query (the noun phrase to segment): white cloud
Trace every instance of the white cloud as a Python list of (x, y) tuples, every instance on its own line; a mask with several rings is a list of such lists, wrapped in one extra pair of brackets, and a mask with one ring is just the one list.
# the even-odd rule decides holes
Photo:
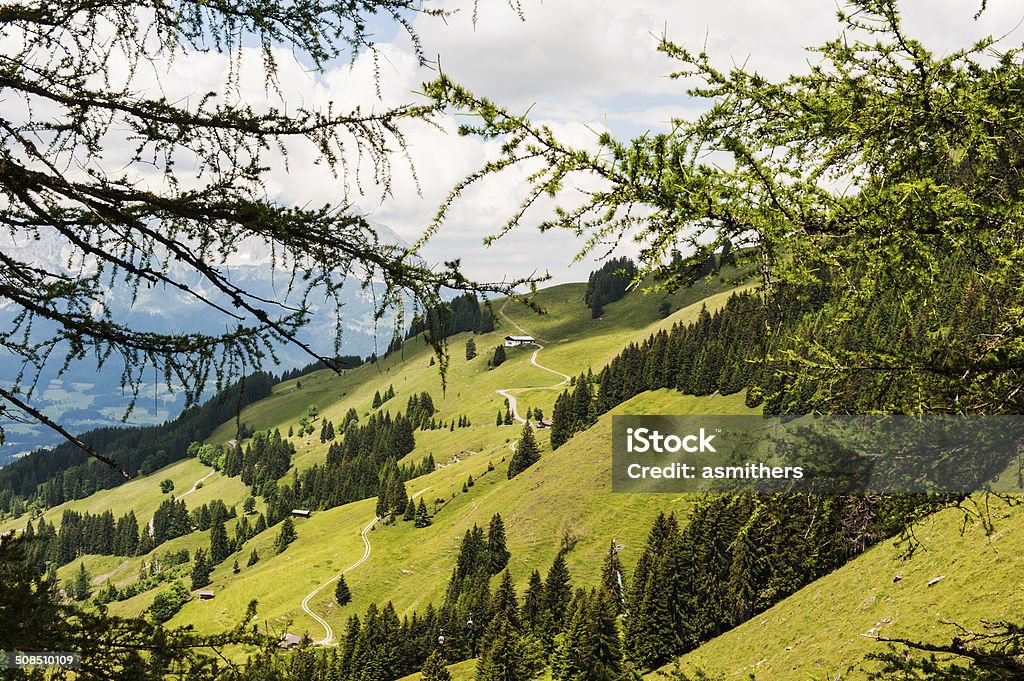
[[(711, 2), (656, 0), (523, 1), (526, 20), (521, 22), (503, 0), (480, 0), (476, 27), (471, 22), (472, 0), (443, 0), (434, 6), (461, 10), (446, 21), (420, 16), (415, 21), (427, 56), (438, 55), (444, 71), (476, 92), (521, 112), (533, 105), (532, 115), (549, 123), (561, 136), (575, 144), (593, 144), (595, 130), (606, 126), (621, 137), (666, 128), (671, 117), (697, 115), (705, 105), (684, 95), (684, 85), (666, 77), (676, 65), (654, 49), (663, 30), (673, 40), (699, 50), (704, 44), (720, 66), (743, 62), (774, 79), (805, 68), (816, 57), (803, 49), (834, 37), (840, 29), (835, 19), (836, 4), (821, 0), (718, 0)], [(194, 101), (212, 90), (262, 109), (269, 106), (359, 108), (366, 112), (418, 100), (419, 84), (437, 74), (418, 65), (407, 37), (400, 30), (391, 42), (380, 43), (376, 64), (371, 54), (363, 54), (352, 64), (334, 65), (324, 74), (314, 74), (280, 49), (279, 93), (266, 89), (256, 50), (249, 50), (236, 91), (224, 86), (230, 62), (214, 52), (180, 55), (168, 67), (138, 74), (143, 86), (162, 89), (170, 101)], [(287, 170), (274, 151), (267, 195), (294, 205), (342, 204), (348, 197), (359, 209), (413, 242), (428, 224), (452, 185), (496, 155), (496, 142), (456, 136), (456, 121), (444, 117), (437, 128), (413, 121), (404, 128), (420, 189), (398, 154), (394, 159), (392, 197), (382, 197), (365, 161), (360, 165), (364, 194), (346, 193), (344, 183), (316, 161), (315, 149), (290, 143)], [(561, 280), (585, 278), (590, 262), (568, 268), (579, 247), (568, 233), (538, 235), (533, 228), (544, 214), (536, 211), (520, 231), (485, 249), (483, 238), (496, 232), (524, 197), (524, 170), (518, 169), (469, 189), (440, 234), (427, 246), (426, 255), (436, 260), (460, 257), (471, 275), (489, 279), (549, 271)], [(981, 0), (909, 0), (904, 3), (907, 31), (943, 53), (970, 43), (983, 35), (1013, 30), (1024, 12), (1016, 3), (994, 0), (978, 23), (971, 18)], [(113, 167), (126, 152), (126, 146), (112, 145), (108, 157)], [(1008, 42), (1022, 42), (1020, 28)]]

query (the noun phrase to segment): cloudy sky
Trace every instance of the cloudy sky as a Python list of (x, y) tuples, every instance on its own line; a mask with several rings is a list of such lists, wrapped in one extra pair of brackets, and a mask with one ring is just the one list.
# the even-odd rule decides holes
[[(742, 62), (775, 79), (805, 68), (815, 56), (803, 50), (837, 35), (836, 4), (829, 0), (717, 0), (713, 2), (686, 0), (522, 0), (523, 21), (501, 0), (480, 0), (476, 25), (472, 21), (472, 0), (445, 0), (431, 4), (456, 12), (445, 21), (421, 16), (414, 22), (428, 57), (439, 59), (443, 71), (475, 92), (547, 123), (567, 139), (586, 144), (597, 130), (606, 126), (622, 138), (665, 129), (670, 118), (698, 113), (703, 103), (687, 98), (680, 83), (667, 78), (674, 64), (654, 49), (662, 32), (675, 41), (695, 48), (705, 45), (721, 66)], [(594, 264), (590, 259), (569, 268), (577, 246), (568, 234), (538, 234), (531, 226), (540, 220), (539, 212), (520, 230), (485, 248), (481, 239), (494, 232), (513, 211), (522, 193), (521, 177), (513, 175), (475, 187), (424, 252), (431, 259), (461, 257), (469, 274), (485, 280), (547, 272), (557, 281), (582, 280)], [(395, 168), (393, 196), (382, 199), (373, 184), (352, 195), (356, 205), (378, 223), (387, 225), (407, 240), (415, 241), (452, 185), (495, 154), (494, 144), (455, 136), (455, 118), (444, 118), (441, 130), (415, 124), (406, 130), (420, 185), (418, 194), (410, 173), (400, 164)], [(300, 101), (382, 106), (419, 101), (415, 91), (436, 73), (417, 65), (408, 37), (386, 25), (377, 30), (383, 97), (377, 100), (371, 63), (366, 54), (350, 64), (332, 65), (325, 74), (312, 74), (297, 64), (285, 65), (282, 81)], [(981, 36), (1009, 34), (1007, 44), (1024, 43), (1019, 25), (1024, 8), (1017, 0), (989, 0), (989, 9), (978, 22), (972, 18), (981, 0), (907, 0), (903, 5), (907, 30), (940, 53), (968, 45)], [(282, 201), (304, 204), (337, 200), (339, 184), (321, 169), (304, 162), (301, 154), (291, 159), (288, 173), (275, 172), (270, 190)], [(217, 63), (197, 67), (196, 59), (217, 59), (207, 56), (175, 62), (175, 88), (209, 88), (219, 76)], [(255, 76), (243, 91), (247, 97), (260, 97), (265, 92)]]

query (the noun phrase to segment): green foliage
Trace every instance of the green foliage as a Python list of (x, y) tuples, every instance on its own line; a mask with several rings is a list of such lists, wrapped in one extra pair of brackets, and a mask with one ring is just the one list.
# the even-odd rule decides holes
[(417, 508), (414, 523), (416, 528), (421, 528), (428, 527), (431, 523), (431, 518), (424, 501), (421, 497)]
[(228, 557), (232, 551), (229, 545), (223, 517), (219, 514), (211, 521), (210, 532), (210, 559), (213, 565), (218, 565)]
[(466, 342), (465, 351), (465, 357), (467, 361), (474, 359), (477, 355), (477, 351), (476, 344), (473, 338), (468, 338)]
[(494, 351), (489, 364), (493, 367), (498, 367), (506, 361), (507, 357), (504, 345), (498, 345)]
[[(583, 230), (582, 254), (627, 234), (640, 242), (643, 260), (633, 281), (672, 291), (733, 262), (757, 278), (767, 298), (819, 295), (813, 337), (794, 334), (768, 357), (788, 365), (787, 377), (800, 376), (806, 404), (818, 411), (843, 412), (848, 385), (908, 386), (878, 408), (915, 413), (930, 411), (1020, 413), (1019, 371), (1024, 351), (1014, 332), (1024, 300), (1024, 251), (1018, 248), (1024, 216), (1021, 121), (1024, 102), (1007, 84), (1024, 78), (1022, 48), (1002, 46), (991, 36), (964, 48), (934, 52), (907, 31), (895, 0), (851, 0), (839, 13), (839, 36), (814, 48), (810, 71), (773, 81), (743, 63), (721, 71), (713, 55), (662, 40), (658, 49), (679, 63), (677, 76), (689, 82), (688, 95), (707, 100), (705, 114), (675, 120), (672, 132), (623, 141), (599, 132), (596, 149), (571, 148), (548, 128), (472, 94), (443, 75), (425, 87), (437, 102), (479, 115), (478, 124), (463, 126), (462, 133), (501, 139), (501, 156), (456, 186), (437, 217), (440, 222), (469, 185), (534, 157), (546, 160), (506, 229), (528, 220), (536, 197), (595, 177), (604, 186), (540, 223), (540, 229)], [(961, 279), (966, 315), (950, 313), (946, 279)], [(886, 316), (893, 334), (878, 339), (854, 321)], [(714, 358), (696, 355), (693, 364), (706, 374)], [(701, 379), (694, 394), (710, 394), (714, 385)], [(724, 382), (730, 389), (743, 382), (725, 373)]]
[(443, 656), (440, 650), (434, 650), (427, 658), (421, 669), (421, 675), (422, 681), (452, 681), (452, 675), (445, 666)]
[(626, 293), (628, 286), (634, 281), (637, 271), (636, 264), (628, 257), (612, 258), (604, 263), (600, 269), (590, 273), (584, 299), (585, 304), (592, 309), (592, 318), (599, 318), (603, 311), (603, 304), (614, 302), (622, 298)]
[(922, 681), (1008, 681), (1021, 678), (1024, 673), (1024, 627), (1015, 622), (986, 623), (983, 631), (975, 632), (958, 625), (958, 634), (948, 643), (934, 643), (897, 638), (880, 637), (881, 641), (889, 643), (889, 651), (867, 655), (870, 681), (897, 678)]
[(603, 591), (592, 590), (588, 593), (579, 593), (574, 601), (574, 610), (567, 629), (555, 638), (555, 650), (552, 656), (552, 678), (558, 681), (587, 681), (591, 679), (598, 679), (611, 681), (622, 678), (623, 670), (622, 654), (615, 606), (608, 594)]
[(480, 656), (476, 670), (475, 681), (529, 681), (537, 677), (544, 668), (544, 658), (543, 651), (534, 639), (520, 634), (500, 613), (492, 622), (486, 635), (489, 644)]
[(188, 590), (180, 582), (175, 581), (170, 588), (157, 594), (148, 610), (149, 617), (155, 622), (160, 623), (166, 622), (172, 618), (190, 598)]
[(208, 561), (206, 552), (201, 548), (196, 550), (194, 560), (191, 576), (192, 589), (195, 590), (211, 584), (210, 576), (214, 567)]
[(160, 489), (162, 493), (168, 493), (174, 490), (174, 484), (173, 480), (165, 479), (160, 482)]
[(76, 601), (84, 601), (88, 599), (90, 595), (90, 577), (85, 568), (84, 563), (80, 563), (80, 566), (73, 580), (69, 580), (66, 590), (69, 596)]
[(507, 474), (508, 479), (511, 479), (537, 462), (540, 458), (539, 448), (534, 436), (532, 427), (528, 421), (523, 427), (520, 438), (517, 444), (513, 455), (509, 463)]
[(279, 554), (283, 553), (287, 548), (297, 537), (297, 536), (291, 516), (286, 516), (283, 521), (277, 537), (275, 541), (275, 552)]
[(352, 596), (343, 574), (338, 576), (337, 582), (334, 593), (335, 601), (338, 605), (343, 606), (348, 604), (351, 600)]

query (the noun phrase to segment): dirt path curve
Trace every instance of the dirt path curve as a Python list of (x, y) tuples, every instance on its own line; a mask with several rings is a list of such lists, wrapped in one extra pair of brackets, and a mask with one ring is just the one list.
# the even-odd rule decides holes
[[(545, 386), (522, 388), (510, 388), (500, 389), (495, 392), (509, 401), (509, 407), (514, 419), (521, 423), (525, 424), (527, 420), (519, 415), (517, 408), (517, 401), (512, 391), (535, 390), (556, 389), (564, 385), (571, 380), (570, 376), (540, 364), (537, 360), (537, 356), (544, 346), (538, 343), (534, 343), (537, 348), (531, 356), (531, 363), (538, 368), (559, 376), (562, 380), (555, 384)], [(521, 326), (508, 316), (505, 312), (506, 301), (498, 311), (508, 322), (524, 335), (532, 335)]]
[[(333, 628), (325, 619), (313, 612), (309, 605), (310, 601), (327, 586), (334, 582), (341, 576), (355, 569), (364, 563), (370, 557), (372, 549), (367, 534), (381, 518), (376, 516), (360, 533), (364, 546), (364, 553), (356, 562), (351, 565), (311, 591), (301, 602), (301, 609), (325, 628), (325, 637), (315, 644), (325, 646), (330, 644), (334, 638)], [(429, 487), (416, 493), (410, 497), (410, 503), (431, 488)]]

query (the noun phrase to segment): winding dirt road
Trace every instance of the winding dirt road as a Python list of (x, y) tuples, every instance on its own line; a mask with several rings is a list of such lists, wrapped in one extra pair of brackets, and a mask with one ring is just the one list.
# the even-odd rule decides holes
[[(381, 518), (375, 516), (362, 531), (360, 535), (364, 543), (364, 553), (356, 562), (314, 589), (301, 601), (301, 609), (325, 628), (325, 637), (315, 644), (324, 646), (329, 645), (334, 639), (333, 628), (325, 619), (313, 612), (309, 605), (310, 601), (325, 588), (343, 575), (355, 569), (364, 563), (371, 556), (372, 548), (367, 535)], [(409, 499), (410, 503), (431, 488), (429, 487), (414, 494)]]
[[(537, 356), (544, 346), (538, 343), (534, 343), (537, 348), (533, 353), (530, 360), (531, 364), (542, 370), (552, 373), (563, 378), (560, 382), (547, 386), (520, 388), (508, 388), (496, 390), (497, 394), (508, 400), (510, 410), (514, 419), (521, 423), (525, 424), (527, 420), (519, 415), (517, 408), (517, 401), (512, 391), (557, 389), (570, 381), (571, 377), (563, 373), (540, 364), (537, 360)], [(524, 335), (532, 335), (521, 326), (509, 317), (505, 312), (506, 301), (499, 310), (500, 314), (513, 326)]]

